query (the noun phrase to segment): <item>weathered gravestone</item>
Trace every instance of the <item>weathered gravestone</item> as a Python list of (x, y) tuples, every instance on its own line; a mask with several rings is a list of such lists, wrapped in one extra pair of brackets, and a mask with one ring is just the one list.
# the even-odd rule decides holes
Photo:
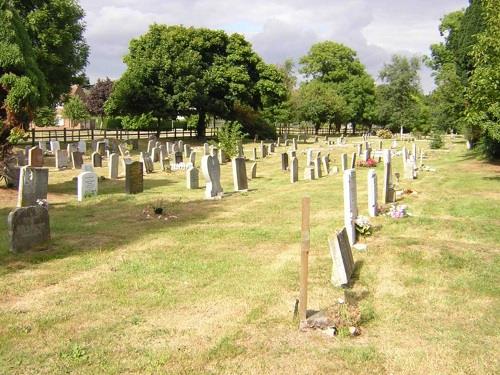
[(94, 168), (98, 168), (102, 167), (102, 155), (97, 152), (93, 152), (92, 155), (92, 165)]
[(165, 150), (164, 151), (161, 147), (160, 149), (160, 170), (163, 171), (167, 171), (169, 170), (170, 162), (170, 158), (169, 158), (165, 147)]
[(369, 216), (373, 217), (377, 216), (377, 209), (378, 211), (377, 202), (377, 177), (375, 169), (369, 169), (368, 174), (368, 208)]
[(313, 180), (316, 178), (315, 175), (315, 171), (313, 166), (306, 166), (304, 170), (304, 180)]
[(55, 154), (56, 150), (60, 149), (60, 145), (59, 141), (55, 140), (52, 140), (48, 143), (50, 144), (50, 148), (52, 153)]
[(14, 253), (19, 253), (34, 250), (47, 250), (50, 239), (50, 227), (48, 210), (39, 205), (17, 208), (10, 212), (8, 218), (9, 250)]
[(47, 150), (47, 142), (45, 141), (38, 141), (38, 146), (41, 150), (42, 148), (42, 150), (44, 154)]
[(288, 159), (288, 153), (281, 153), (281, 170), (283, 171), (287, 171), (289, 166)]
[(266, 146), (265, 146), (263, 141), (261, 141), (260, 146), (260, 154), (262, 159), (264, 159), (267, 155), (267, 151)]
[(143, 163), (135, 161), (133, 162), (125, 162), (125, 190), (127, 194), (135, 194), (143, 192)]
[(349, 169), (344, 171), (343, 180), (344, 209), (344, 224), (348, 234), (350, 244), (353, 245), (356, 243), (356, 234), (355, 221), (358, 217), (357, 194), (356, 178), (356, 174), (354, 169)]
[(183, 163), (183, 153), (180, 151), (176, 151), (174, 155), (174, 159), (176, 164)]
[(382, 193), (384, 203), (390, 203), (395, 202), (395, 192), (392, 177), (392, 170), (391, 163), (392, 165), (391, 156), (391, 150), (387, 149), (383, 151), (384, 170), (383, 191), (383, 195)]
[(184, 156), (187, 158), (189, 158), (191, 153), (191, 148), (189, 144), (185, 144), (184, 147)]
[(149, 155), (149, 153), (141, 152), (140, 155), (140, 160), (143, 164), (144, 170), (143, 172), (147, 174), (152, 173), (154, 170), (154, 165)]
[(80, 202), (87, 198), (97, 195), (98, 191), (98, 177), (96, 173), (92, 172), (83, 172), (78, 175), (77, 180), (77, 200)]
[(118, 177), (119, 159), (119, 155), (115, 153), (112, 153), (109, 158), (108, 167), (108, 177), (111, 179), (117, 179)]
[(220, 183), (220, 165), (218, 160), (216, 156), (208, 155), (203, 156), (201, 163), (202, 171), (206, 182), (205, 195), (205, 199), (214, 199), (222, 197), (223, 193), (222, 187)]
[(66, 150), (57, 150), (55, 154), (55, 166), (57, 169), (61, 169), (69, 167), (68, 166), (68, 155)]
[(233, 183), (235, 191), (244, 191), (248, 190), (248, 183), (247, 178), (245, 158), (243, 157), (236, 157), (232, 159)]
[(253, 148), (252, 153), (252, 160), (256, 161), (257, 159), (257, 149), (255, 148)]
[(189, 159), (190, 163), (194, 166), (193, 167), (195, 166), (196, 158), (196, 151), (191, 151), (189, 157)]
[(275, 144), (273, 143), (272, 142), (269, 146), (269, 153), (275, 153)]
[(321, 157), (322, 164), (325, 171), (325, 175), (329, 175), (330, 173), (330, 156), (328, 155)]
[(293, 138), (292, 141), (292, 149), (293, 151), (297, 151), (298, 147), (297, 146), (297, 142), (296, 138)]
[(37, 146), (30, 148), (29, 153), (28, 161), (28, 165), (32, 167), (43, 167), (43, 150)]
[(318, 154), (316, 158), (314, 160), (314, 169), (316, 178), (321, 178), (322, 176), (321, 159), (319, 151)]
[(195, 167), (192, 166), (186, 170), (186, 181), (187, 189), (198, 189), (199, 187), (199, 170)]
[(83, 164), (83, 155), (81, 152), (75, 151), (71, 153), (71, 160), (73, 165), (73, 169), (81, 169), (81, 168)]
[(255, 179), (257, 176), (257, 163), (252, 163), (250, 169), (250, 179)]
[(148, 141), (147, 148), (147, 153), (150, 154), (153, 147), (154, 148), (155, 146), (155, 140), (151, 139)]
[(153, 147), (150, 152), (150, 156), (153, 163), (156, 162), (158, 162), (160, 159), (160, 148), (158, 147)]
[(101, 155), (105, 155), (106, 151), (106, 141), (98, 141), (96, 145), (96, 151)]
[(37, 204), (37, 200), (42, 199), (47, 199), (48, 181), (48, 168), (36, 168), (25, 166), (20, 168), (20, 174), (18, 192), (18, 196), (17, 207), (33, 206)]
[(347, 162), (347, 155), (346, 153), (342, 153), (341, 156), (341, 166), (342, 172), (343, 172), (348, 169)]
[(313, 165), (313, 150), (311, 149), (307, 149), (306, 152), (306, 166), (308, 167)]
[(354, 153), (352, 154), (351, 163), (351, 169), (355, 169), (356, 165), (356, 157), (357, 157), (356, 153)]
[(87, 149), (86, 142), (82, 140), (81, 140), (77, 143), (77, 147), (78, 151), (84, 154), (86, 153)]
[(290, 167), (290, 179), (291, 183), (294, 183), (298, 181), (298, 160), (296, 156), (292, 156), (291, 158)]

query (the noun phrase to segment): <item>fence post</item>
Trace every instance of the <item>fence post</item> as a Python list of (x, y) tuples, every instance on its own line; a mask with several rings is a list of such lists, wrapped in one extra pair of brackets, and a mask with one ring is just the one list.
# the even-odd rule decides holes
[(36, 129), (32, 128), (32, 146), (35, 146), (35, 130)]
[(94, 130), (92, 127), (91, 132), (91, 140), (94, 140)]
[(67, 136), (66, 132), (67, 130), (65, 127), (63, 130), (63, 140), (65, 144), (67, 141)]
[(118, 137), (119, 132), (118, 129), (116, 129), (116, 137), (118, 140), (119, 136)]
[(104, 133), (104, 139), (108, 138), (107, 137), (107, 132), (105, 128)]
[(177, 139), (177, 129), (175, 126), (174, 131), (174, 139)]

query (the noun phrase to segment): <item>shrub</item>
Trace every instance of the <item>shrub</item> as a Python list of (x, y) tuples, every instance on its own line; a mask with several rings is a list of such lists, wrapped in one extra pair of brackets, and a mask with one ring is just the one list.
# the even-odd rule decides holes
[(15, 128), (11, 129), (8, 139), (9, 143), (13, 145), (15, 145), (22, 141), (27, 140), (29, 136), (23, 129), (19, 128)]
[(225, 124), (223, 127), (219, 128), (217, 135), (219, 143), (219, 146), (229, 158), (235, 157), (238, 153), (238, 143), (243, 139), (244, 135), (242, 131), (242, 126), (238, 121), (233, 121)]
[(393, 135), (391, 131), (388, 129), (381, 129), (376, 132), (376, 136), (383, 139), (392, 139)]
[(243, 132), (249, 134), (247, 135), (253, 138), (256, 135), (258, 135), (260, 139), (276, 139), (276, 131), (275, 127), (267, 123), (266, 121), (260, 113), (247, 106), (239, 105), (235, 105), (235, 107), (232, 114), (232, 118), (240, 123), (242, 127)]
[(156, 120), (151, 113), (146, 113), (139, 116), (123, 116), (121, 121), (124, 129), (133, 130), (142, 130), (151, 129), (156, 126)]
[(56, 115), (54, 109), (47, 107), (42, 107), (37, 110), (34, 117), (33, 121), (36, 126), (43, 127), (50, 126), (54, 126), (56, 122)]
[(443, 147), (444, 146), (444, 142), (441, 134), (439, 133), (433, 133), (431, 137), (430, 146), (431, 149), (439, 149)]

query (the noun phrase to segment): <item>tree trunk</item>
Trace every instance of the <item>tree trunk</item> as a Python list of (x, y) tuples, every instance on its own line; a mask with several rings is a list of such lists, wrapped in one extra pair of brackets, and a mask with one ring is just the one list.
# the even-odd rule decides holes
[(352, 129), (352, 134), (355, 135), (356, 127), (356, 123), (352, 122), (354, 123), (351, 123)]
[(204, 139), (206, 134), (205, 132), (206, 126), (206, 115), (205, 111), (201, 110), (199, 110), (198, 113), (197, 132), (197, 137), (200, 139)]
[(161, 118), (157, 118), (157, 122), (156, 137), (158, 139), (160, 138), (160, 134), (161, 130), (160, 131), (161, 123), (162, 118), (161, 120)]
[(321, 124), (314, 124), (314, 127), (315, 135), (319, 135), (318, 134)]
[(336, 133), (340, 134), (341, 130), (341, 123), (336, 123), (335, 125)]

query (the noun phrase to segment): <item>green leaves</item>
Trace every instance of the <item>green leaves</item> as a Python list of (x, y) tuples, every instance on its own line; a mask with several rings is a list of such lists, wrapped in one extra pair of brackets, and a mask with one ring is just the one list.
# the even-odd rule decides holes
[(63, 111), (63, 115), (70, 120), (72, 126), (74, 126), (76, 122), (83, 120), (88, 119), (90, 116), (84, 103), (78, 96), (73, 96), (68, 99), (69, 100), (65, 103)]

